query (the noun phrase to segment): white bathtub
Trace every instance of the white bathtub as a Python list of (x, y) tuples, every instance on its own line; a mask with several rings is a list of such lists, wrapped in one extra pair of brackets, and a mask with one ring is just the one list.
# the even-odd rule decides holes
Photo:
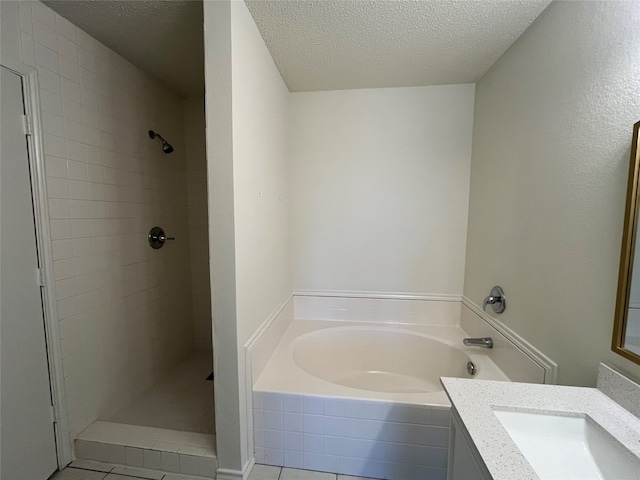
[(467, 362), (472, 361), (477, 369), (476, 379), (509, 380), (490, 359), (486, 349), (463, 346), (462, 341), (466, 334), (456, 326), (388, 325), (319, 320), (294, 320), (253, 386), (255, 456), (258, 463), (384, 479), (404, 480), (417, 478), (446, 479), (450, 404), (439, 382), (441, 376), (468, 377)]
[(407, 325), (402, 326), (307, 320), (292, 323), (264, 370), (254, 385), (254, 390), (261, 391), (389, 401), (412, 404), (450, 406), (439, 380), (440, 377), (453, 377), (472, 378), (467, 372), (467, 362), (474, 362), (477, 372), (473, 378), (493, 380), (509, 380), (489, 358), (487, 349), (463, 346), (462, 339), (467, 335), (458, 327)]

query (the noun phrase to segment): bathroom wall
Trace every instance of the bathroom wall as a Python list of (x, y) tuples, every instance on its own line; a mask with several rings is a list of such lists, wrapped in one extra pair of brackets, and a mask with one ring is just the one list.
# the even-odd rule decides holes
[(184, 98), (185, 155), (187, 174), (188, 217), (190, 248), (191, 291), (192, 290), (191, 302), (193, 314), (193, 340), (195, 348), (205, 350), (212, 350), (211, 294), (209, 280), (207, 185), (207, 177), (204, 97)]
[[(292, 292), (289, 232), (289, 177), (286, 141), (288, 90), (277, 69), (244, 2), (231, 1), (233, 147), (234, 208), (236, 267), (236, 298), (238, 342), (239, 349), (258, 328)], [(245, 396), (246, 390), (240, 389), (241, 423), (243, 432), (248, 431), (244, 425), (251, 412), (250, 398)], [(244, 359), (240, 356), (240, 385), (246, 383)]]
[(494, 284), (504, 287), (509, 305), (499, 319), (559, 363), (559, 383), (595, 386), (598, 362), (606, 361), (640, 378), (640, 367), (610, 351), (620, 253), (632, 127), (640, 118), (640, 5), (636, 2), (553, 2), (477, 84), (475, 112), (467, 257), (464, 294), (479, 305)]
[(220, 468), (236, 472), (244, 467), (249, 459), (247, 428), (247, 405), (245, 368), (242, 346), (256, 330), (292, 292), (289, 252), (289, 179), (286, 149), (287, 101), (289, 93), (274, 63), (244, 2), (234, 1), (204, 3), (206, 63), (205, 68), (207, 99), (207, 148), (208, 168), (210, 244), (215, 359), (224, 358), (225, 368), (218, 368), (216, 375), (216, 422)]
[(473, 120), (474, 84), (462, 85), (291, 93), (291, 114), (289, 126), (292, 196), (292, 232), (294, 289), (390, 292), (461, 295), (463, 285)]
[[(187, 218), (187, 181), (184, 153), (182, 101), (147, 75), (39, 2), (1, 1), (2, 60), (11, 59), (38, 68), (44, 136), (44, 148), (53, 246), (55, 283), (68, 412), (72, 438), (97, 418), (107, 418), (158, 379), (164, 369), (189, 353), (193, 341), (190, 300), (189, 233)], [(159, 224), (177, 240), (160, 250), (152, 250), (147, 243), (148, 229)], [(158, 141), (152, 142), (146, 133), (150, 128), (160, 132), (176, 147), (172, 155), (164, 155)]]
[(239, 342), (244, 343), (273, 311), (292, 292), (289, 229), (289, 207), (290, 203), (287, 140), (291, 134), (287, 129), (287, 113), (289, 92), (276, 67), (244, 2), (232, 2), (233, 136), (233, 148), (237, 301)]

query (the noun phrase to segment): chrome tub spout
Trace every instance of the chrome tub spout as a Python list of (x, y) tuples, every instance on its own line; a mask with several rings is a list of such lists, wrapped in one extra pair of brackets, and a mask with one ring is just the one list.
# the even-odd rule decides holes
[(493, 342), (492, 338), (488, 337), (482, 337), (478, 338), (463, 338), (463, 342), (465, 346), (477, 346), (485, 348), (493, 348)]

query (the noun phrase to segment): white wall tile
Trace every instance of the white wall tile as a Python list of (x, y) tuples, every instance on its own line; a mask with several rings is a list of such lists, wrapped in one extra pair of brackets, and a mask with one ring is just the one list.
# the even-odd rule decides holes
[(178, 473), (180, 472), (180, 458), (177, 453), (163, 452), (162, 451), (161, 456), (162, 471), (163, 470), (167, 472)]
[(77, 40), (77, 28), (69, 21), (60, 15), (56, 15), (55, 26), (56, 24), (56, 31), (63, 36), (68, 39), (75, 43)]
[(302, 451), (284, 450), (284, 459), (283, 466), (291, 468), (295, 468), (300, 469), (304, 468), (304, 455)]
[(266, 410), (263, 412), (264, 418), (263, 416), (264, 427), (265, 429), (278, 430), (283, 430), (283, 412), (279, 411), (274, 411)]
[(283, 411), (283, 395), (277, 393), (269, 392), (263, 392), (262, 395), (262, 404), (264, 410), (268, 410)]
[(303, 464), (305, 469), (312, 470), (322, 470), (323, 466), (323, 457), (321, 454), (313, 453), (309, 453), (305, 452), (303, 456)]
[(188, 455), (180, 454), (180, 473), (190, 475), (198, 475), (198, 457), (192, 455)]
[[(37, 68), (40, 88), (47, 91), (55, 94), (60, 96), (61, 88), (61, 83), (60, 76), (52, 70), (46, 68), (42, 68), (40, 62)], [(54, 135), (64, 136), (64, 133), (60, 130), (55, 131), (48, 131), (45, 133), (50, 133)]]
[(303, 434), (303, 449), (305, 452), (322, 454), (323, 450), (323, 436), (318, 434)]
[(296, 432), (303, 432), (303, 415), (299, 413), (293, 413), (285, 412), (283, 415), (283, 429), (287, 431)]
[(303, 414), (303, 432), (308, 433), (319, 434), (323, 433), (323, 415), (313, 415)]
[(55, 14), (54, 12), (43, 4), (39, 2), (28, 2), (31, 4), (31, 8), (34, 21), (36, 20), (45, 24), (51, 28), (55, 28), (56, 25)]
[(59, 71), (58, 60), (58, 56), (56, 52), (41, 44), (36, 41), (35, 47), (35, 51), (36, 65), (39, 67), (43, 67), (53, 72), (58, 73)]
[(284, 459), (284, 451), (276, 449), (268, 448), (264, 448), (264, 456), (263, 463), (269, 465), (275, 465), (282, 466)]
[[(184, 134), (186, 122), (182, 101), (160, 84), (39, 2), (19, 2), (20, 30), (16, 41), (20, 61), (37, 66), (44, 128), (44, 147), (56, 284), (57, 309), (64, 342), (65, 360), (63, 367), (73, 434), (83, 430), (92, 419), (115, 412), (142, 388), (158, 379), (168, 366), (182, 360), (193, 346), (190, 233), (199, 227), (199, 216), (189, 228), (190, 207), (197, 212), (199, 203), (187, 204), (187, 158)], [(146, 244), (147, 231), (157, 222), (178, 238), (170, 251), (152, 252)], [(140, 332), (133, 336), (127, 322), (141, 324), (151, 308), (162, 311), (157, 317), (161, 329), (155, 336)], [(145, 133), (155, 127), (176, 147), (169, 159)], [(167, 471), (179, 472), (179, 457), (164, 459), (171, 464)], [(203, 149), (200, 153), (200, 172), (207, 171)], [(112, 348), (102, 348), (99, 335), (109, 339)], [(199, 291), (202, 297), (208, 290), (208, 277)], [(135, 275), (123, 276), (125, 268), (131, 268)], [(206, 249), (200, 261), (208, 262)], [(206, 192), (195, 200), (206, 200)], [(103, 168), (108, 164), (110, 175)], [(78, 352), (78, 337), (82, 346)]]
[(264, 430), (264, 444), (265, 448), (278, 449), (282, 449), (284, 440), (283, 431), (268, 430)]
[(303, 449), (303, 437), (302, 433), (296, 432), (283, 432), (283, 447), (285, 450), (302, 451)]

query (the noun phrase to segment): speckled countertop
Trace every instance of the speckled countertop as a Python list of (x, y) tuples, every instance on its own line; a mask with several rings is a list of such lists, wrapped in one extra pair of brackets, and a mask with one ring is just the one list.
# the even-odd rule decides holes
[(595, 388), (587, 388), (550, 385), (475, 380), (455, 378), (442, 378), (441, 381), (453, 405), (459, 414), (494, 480), (511, 480), (515, 478), (522, 480), (539, 478), (531, 467), (492, 411), (492, 407), (505, 410), (582, 416), (586, 415), (599, 424), (635, 455), (640, 457), (640, 420)]

